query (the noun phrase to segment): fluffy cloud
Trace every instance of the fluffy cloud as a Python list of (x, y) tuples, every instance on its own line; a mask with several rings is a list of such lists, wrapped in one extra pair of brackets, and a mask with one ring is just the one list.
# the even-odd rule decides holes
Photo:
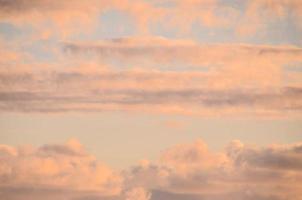
[(150, 193), (146, 192), (144, 188), (141, 188), (137, 187), (139, 188), (134, 188), (131, 190), (126, 192), (125, 196), (126, 196), (125, 200), (150, 200), (151, 196)]
[(144, 185), (152, 191), (152, 197), (155, 199), (206, 199), (212, 200), (231, 199), (270, 199), (274, 200), (285, 199), (299, 199), (301, 195), (301, 165), (300, 161), (302, 156), (300, 143), (289, 145), (273, 145), (268, 147), (262, 148), (245, 145), (238, 141), (234, 141), (229, 144), (224, 152), (218, 153), (213, 153), (209, 152), (205, 144), (200, 140), (190, 144), (177, 145), (164, 151), (159, 162), (155, 164), (144, 165), (133, 168), (131, 175), (127, 182)]
[(62, 145), (46, 145), (36, 148), (30, 146), (16, 147), (5, 145), (0, 145), (0, 177), (1, 181), (0, 188), (0, 198), (19, 200), (27, 198), (40, 199), (44, 195), (46, 199), (97, 200), (150, 200), (187, 199), (191, 200), (200, 199), (214, 200), (231, 199), (239, 200), (244, 199), (277, 200), (295, 200), (301, 198), (302, 164), (302, 147), (301, 143), (286, 145), (271, 145), (267, 147), (258, 147), (246, 145), (237, 140), (230, 143), (223, 152), (215, 153), (208, 150), (207, 146), (201, 139), (189, 144), (178, 144), (162, 152), (159, 160), (154, 162), (144, 161), (120, 172), (112, 170), (87, 153), (77, 141), (72, 140)]
[(30, 193), (34, 193), (35, 190), (43, 192), (44, 191), (65, 191), (72, 196), (72, 191), (79, 192), (83, 192), (100, 193), (104, 196), (118, 194), (120, 190), (122, 180), (121, 177), (105, 165), (97, 161), (93, 156), (88, 154), (83, 148), (82, 145), (75, 140), (71, 140), (63, 145), (46, 145), (36, 148), (30, 146), (12, 147), (4, 145), (0, 146), (0, 152), (1, 166), (0, 171), (1, 183), (0, 185), (2, 198), (9, 199), (9, 191), (22, 191)]

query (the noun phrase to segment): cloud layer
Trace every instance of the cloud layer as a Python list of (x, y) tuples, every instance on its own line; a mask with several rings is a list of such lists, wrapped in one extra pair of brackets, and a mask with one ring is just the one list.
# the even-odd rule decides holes
[[(34, 112), (94, 111), (113, 110), (188, 114), (208, 116), (228, 115), (263, 116), (278, 116), (293, 117), (301, 115), (301, 83), (298, 72), (287, 70), (288, 66), (302, 62), (302, 48), (291, 46), (271, 46), (238, 44), (204, 45), (186, 40), (171, 40), (155, 37), (147, 37), (133, 38), (123, 38), (89, 43), (67, 42), (62, 44), (61, 58), (58, 62), (50, 63), (40, 63), (36, 61), (25, 60), (24, 55), (2, 50), (8, 59), (2, 58), (0, 76), (0, 107), (1, 111)], [(172, 70), (166, 69), (168, 65), (172, 66)], [(177, 70), (178, 65), (184, 68)], [(117, 63), (118, 69), (113, 63)], [(191, 66), (191, 70), (186, 69)]]
[(226, 2), (215, 0), (190, 0), (185, 2), (178, 0), (172, 0), (160, 1), (156, 0), (146, 1), (133, 0), (112, 1), (96, 0), (84, 1), (76, 0), (71, 2), (66, 0), (55, 2), (47, 0), (31, 0), (27, 1), (21, 0), (0, 0), (0, 11), (1, 21), (13, 23), (21, 25), (25, 22), (40, 31), (39, 26), (44, 26), (42, 35), (48, 32), (65, 34), (69, 35), (75, 31), (82, 31), (81, 27), (88, 27), (95, 24), (99, 15), (109, 10), (118, 10), (126, 13), (133, 18), (140, 33), (147, 34), (150, 32), (150, 26), (156, 24), (165, 26), (167, 30), (175, 29), (179, 32), (190, 32), (193, 25), (199, 25), (207, 27), (216, 27), (223, 28), (230, 27), (236, 32), (242, 35), (248, 35), (264, 29), (270, 22), (289, 18), (297, 27), (301, 27), (301, 2), (298, 0), (281, 0), (277, 2), (269, 0), (230, 1)]
[(1, 198), (18, 200), (26, 198), (39, 199), (43, 196), (48, 199), (67, 199), (74, 200), (78, 199), (113, 200), (149, 200), (188, 199), (193, 200), (198, 199), (219, 200), (231, 199), (288, 200), (298, 200), (301, 196), (302, 147), (301, 143), (286, 145), (272, 145), (268, 147), (258, 147), (246, 145), (237, 140), (231, 142), (223, 152), (215, 153), (209, 151), (206, 144), (201, 140), (186, 144), (178, 144), (163, 151), (158, 161), (150, 162), (145, 160), (136, 165), (119, 172), (111, 169), (98, 161), (92, 156), (88, 154), (76, 140), (72, 140), (62, 145), (46, 145), (36, 148), (29, 146), (12, 147), (7, 145), (0, 145), (0, 177), (1, 181), (0, 188)]

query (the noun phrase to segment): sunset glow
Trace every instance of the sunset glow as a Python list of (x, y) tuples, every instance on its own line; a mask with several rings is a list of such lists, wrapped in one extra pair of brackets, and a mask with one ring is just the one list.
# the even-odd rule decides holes
[(9, 200), (302, 200), (302, 0), (0, 0), (0, 199)]

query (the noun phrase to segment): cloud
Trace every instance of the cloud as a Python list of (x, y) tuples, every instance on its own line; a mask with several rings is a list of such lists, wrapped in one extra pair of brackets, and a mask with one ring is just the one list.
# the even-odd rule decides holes
[[(86, 1), (76, 0), (71, 2), (64, 0), (57, 2), (46, 0), (31, 0), (27, 1), (21, 0), (16, 0), (12, 1), (6, 0), (0, 0), (0, 15), (3, 21), (22, 24), (24, 22), (33, 26), (40, 25), (46, 22), (51, 22), (47, 24), (55, 25), (48, 31), (57, 32), (61, 31), (65, 34), (71, 32), (67, 29), (78, 30), (77, 26), (85, 27), (85, 23), (92, 25), (96, 21), (99, 14), (109, 10), (115, 10), (125, 12), (133, 17), (140, 32), (145, 34), (149, 32), (149, 28), (150, 24), (164, 20), (171, 26), (182, 26), (184, 29), (184, 25), (189, 24), (191, 25), (194, 21), (210, 26), (218, 24), (222, 18), (217, 16), (214, 11), (219, 8), (215, 0), (186, 1), (186, 3), (179, 1), (171, 1), (171, 7), (164, 4), (169, 2), (160, 2), (156, 0), (148, 1), (132, 1), (126, 0), (120, 1), (112, 0), (114, 1), (94, 0)], [(48, 30), (50, 28), (44, 25), (44, 30)], [(59, 26), (62, 30), (55, 29)], [(191, 11), (189, 12), (183, 12), (183, 10)], [(177, 18), (177, 20), (172, 20), (172, 18)]]
[(145, 37), (141, 38), (124, 38), (91, 42), (67, 42), (63, 43), (65, 52), (79, 56), (83, 55), (96, 55), (103, 59), (118, 59), (124, 62), (130, 62), (147, 60), (150, 62), (154, 61), (154, 63), (165, 63), (178, 62), (203, 66), (224, 64), (241, 63), (245, 63), (250, 62), (259, 64), (264, 61), (271, 61), (271, 63), (281, 62), (281, 63), (302, 61), (301, 60), (302, 49), (298, 47), (282, 45), (276, 46), (255, 45), (239, 44), (223, 44), (209, 45), (199, 44), (189, 40), (171, 40), (160, 37)]
[(268, 0), (249, 0), (246, 5), (246, 9), (242, 18), (239, 22), (239, 26), (237, 28), (237, 32), (242, 35), (252, 35), (257, 32), (259, 32), (269, 27), (265, 25), (275, 21), (288, 20), (292, 21), (297, 28), (301, 30), (302, 26), (301, 21), (302, 17), (301, 12), (302, 14), (302, 5), (301, 1), (297, 0), (280, 0), (276, 1)]
[(153, 32), (150, 27), (157, 26), (163, 26), (167, 30), (175, 30), (177, 34), (182, 34), (189, 35), (192, 31), (192, 27), (198, 25), (204, 27), (213, 29), (218, 27), (226, 30), (228, 27), (242, 35), (249, 35), (261, 31), (265, 28), (268, 28), (267, 24), (272, 21), (282, 19), (290, 18), (296, 25), (301, 26), (301, 2), (298, 0), (282, 0), (276, 1), (266, 0), (246, 1), (242, 2), (232, 1), (226, 3), (218, 0), (193, 0), (187, 1), (173, 0), (163, 1), (153, 0), (149, 1), (133, 0), (124, 0), (120, 1), (114, 0), (110, 1), (98, 0), (93, 0), (87, 1), (75, 0), (71, 2), (66, 0), (58, 1), (40, 0), (30, 0), (26, 1), (22, 0), (0, 0), (0, 13), (1, 21), (15, 24), (21, 26), (28, 25), (35, 28), (35, 34), (46, 38), (52, 35), (70, 36), (76, 32), (85, 33), (95, 29), (97, 23), (98, 17), (105, 12), (111, 10), (115, 10), (119, 12), (123, 12), (130, 16), (135, 22), (139, 34), (148, 35)]
[(258, 149), (250, 147), (244, 147), (244, 145), (237, 145), (231, 144), (229, 148), (229, 154), (232, 158), (236, 165), (242, 166), (243, 165), (256, 166), (256, 167), (265, 169), (266, 168), (270, 169), (283, 170), (302, 170), (301, 153), (302, 144), (299, 143), (294, 145), (288, 146), (275, 145), (265, 149)]
[[(164, 107), (168, 110), (176, 106), (183, 111), (195, 110), (192, 114), (203, 115), (217, 114), (218, 112), (227, 114), (227, 109), (240, 109), (232, 111), (235, 115), (253, 108), (255, 112), (262, 110), (265, 116), (265, 111), (279, 113), (295, 113), (299, 114), (301, 107), (301, 88), (288, 86), (282, 87), (274, 87), (269, 89), (257, 88), (244, 88), (244, 85), (237, 89), (225, 88), (216, 88), (212, 86), (207, 82), (208, 76), (203, 73), (189, 72), (164, 72), (156, 71), (152, 72), (131, 70), (127, 71), (109, 71), (100, 72), (88, 72), (70, 71), (66, 72), (50, 71), (43, 73), (30, 73), (32, 72), (18, 73), (4, 72), (0, 74), (1, 87), (0, 88), (0, 107), (1, 111), (34, 112), (94, 111), (111, 110), (148, 111), (153, 110), (159, 112), (165, 112), (160, 109)], [(205, 113), (202, 111), (210, 111)]]
[(213, 153), (208, 150), (206, 145), (201, 139), (193, 143), (176, 145), (163, 152), (159, 162), (135, 167), (131, 172), (129, 178), (126, 177), (126, 183), (145, 185), (145, 187), (152, 191), (152, 198), (156, 200), (164, 199), (207, 199), (211, 200), (234, 199), (271, 199), (275, 200), (284, 199), (298, 199), (301, 194), (301, 166), (299, 162), (302, 156), (300, 143), (289, 145), (272, 145), (268, 147), (255, 147), (243, 144), (239, 141), (234, 141), (229, 144), (224, 152), (217, 153)]
[(226, 88), (230, 89), (234, 88), (265, 88), (285, 86), (293, 78), (285, 78), (288, 76), (297, 75), (297, 73), (287, 71), (285, 67), (301, 62), (302, 53), (301, 48), (293, 46), (279, 45), (259, 45), (237, 44), (223, 44), (207, 45), (185, 40), (169, 40), (164, 38), (150, 37), (145, 37), (141, 38), (124, 38), (112, 40), (106, 40), (95, 42), (84, 42), (80, 43), (74, 42), (68, 42), (64, 43), (64, 49), (69, 59), (79, 59), (79, 58), (91, 60), (97, 58), (106, 64), (118, 63), (118, 68), (146, 67), (163, 71), (167, 71), (171, 70), (180, 72), (185, 71), (192, 70), (196, 72), (203, 72), (204, 76), (202, 85), (207, 84), (214, 88)]
[(150, 200), (151, 198), (151, 194), (144, 190), (146, 189), (142, 188), (134, 188), (131, 190), (126, 192), (125, 196), (126, 196), (125, 200)]
[(119, 192), (122, 179), (111, 169), (105, 165), (99, 162), (91, 155), (86, 152), (80, 143), (75, 140), (69, 140), (66, 144), (60, 145), (47, 145), (37, 148), (30, 146), (11, 147), (5, 146), (0, 147), (1, 170), (0, 171), (1, 182), (0, 186), (2, 189), (4, 197), (9, 198), (5, 196), (6, 194), (14, 191), (14, 190), (22, 192), (29, 195), (37, 191), (43, 193), (49, 191), (50, 193), (56, 191), (56, 190), (69, 193), (72, 197), (72, 192), (92, 192), (102, 193), (102, 195), (113, 195)]
[(302, 158), (301, 143), (281, 145), (271, 145), (267, 147), (260, 147), (247, 145), (237, 140), (232, 141), (222, 152), (211, 152), (203, 141), (199, 139), (192, 143), (180, 144), (171, 147), (162, 152), (157, 161), (151, 162), (145, 161), (131, 167), (118, 171), (113, 170), (98, 161), (84, 150), (83, 146), (77, 140), (71, 140), (65, 144), (49, 144), (36, 148), (29, 146), (14, 147), (6, 145), (0, 145), (0, 177), (1, 181), (0, 188), (0, 198), (19, 200), (25, 198), (40, 199), (44, 196), (48, 199), (89, 200), (158, 200), (179, 199), (234, 200), (249, 199), (272, 200), (297, 200), (301, 195), (302, 166), (300, 162)]
[[(285, 69), (289, 64), (302, 62), (302, 52), (300, 48), (292, 46), (274, 46), (231, 44), (204, 45), (185, 40), (170, 40), (163, 38), (142, 37), (138, 38), (124, 38), (100, 41), (96, 43), (64, 43), (64, 51), (61, 58), (58, 62), (44, 64), (16, 52), (4, 50), (5, 54), (1, 59), (0, 80), (0, 110), (10, 112), (65, 112), (69, 111), (98, 112), (112, 110), (186, 114), (208, 116), (230, 115), (235, 116), (277, 116), (294, 117), (300, 115), (301, 105), (301, 82), (299, 78), (299, 72), (293, 72)], [(183, 66), (183, 70), (166, 70), (167, 65), (174, 67)], [(123, 63), (118, 70), (112, 63), (117, 62)], [(145, 69), (146, 63), (152, 68)], [(188, 70), (187, 65), (195, 68)]]

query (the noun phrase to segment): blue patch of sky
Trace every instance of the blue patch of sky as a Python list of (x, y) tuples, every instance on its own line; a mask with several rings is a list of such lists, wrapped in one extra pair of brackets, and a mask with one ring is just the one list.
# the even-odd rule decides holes
[(50, 39), (42, 40), (36, 40), (32, 42), (29, 44), (23, 45), (21, 48), (22, 51), (30, 54), (35, 61), (44, 62), (52, 62), (56, 60), (56, 53), (53, 51), (56, 49), (60, 46), (60, 43), (54, 38), (48, 38)]
[(232, 7), (233, 8), (243, 11), (245, 9), (248, 2), (249, 1), (237, 0), (218, 0), (218, 4), (222, 6)]
[(292, 17), (290, 13), (289, 14), (282, 18), (278, 18), (270, 23), (268, 28), (267, 29), (266, 38), (264, 38), (272, 43), (270, 44), (288, 44), (292, 45), (301, 46), (302, 44), (302, 38), (301, 40), (302, 31), (301, 27), (299, 28), (297, 23), (294, 19), (293, 21), (293, 15)]
[[(260, 27), (264, 26), (258, 30), (254, 33), (250, 35), (241, 36), (236, 33), (236, 27), (240, 24), (240, 19), (244, 17), (246, 4), (246, 1), (236, 0), (232, 0), (228, 1), (220, 0), (220, 5), (230, 7), (236, 9), (239, 13), (238, 22), (234, 21), (232, 25), (224, 27), (209, 27), (195, 21), (192, 25), (192, 37), (196, 40), (202, 43), (244, 43), (259, 44), (276, 45), (285, 44), (298, 46), (302, 46), (302, 41), (301, 37), (302, 31), (301, 27), (299, 27), (295, 19), (294, 14), (289, 12), (284, 16), (280, 18), (275, 18), (271, 20), (266, 21), (264, 20), (260, 26)], [(215, 14), (219, 17), (224, 17), (227, 13), (222, 12), (221, 10), (217, 10)]]
[[(172, 0), (168, 1), (170, 0), (166, 1), (160, 1), (154, 2), (152, 5), (155, 7), (164, 8), (168, 8), (175, 7), (176, 6), (176, 2)], [(148, 1), (147, 1), (148, 3), (150, 2)]]
[(302, 73), (302, 62), (294, 62), (296, 63), (291, 63), (283, 66), (283, 69), (289, 72), (297, 72)]
[(165, 24), (165, 19), (164, 19), (161, 21), (149, 24), (149, 29), (151, 34), (154, 35), (167, 38), (174, 39), (178, 39), (179, 37), (179, 31), (177, 27), (167, 26), (166, 22)]
[(32, 34), (33, 30), (28, 26), (19, 27), (15, 26), (12, 24), (4, 22), (0, 22), (0, 37), (6, 40), (13, 40), (22, 38), (27, 36), (31, 34)]
[[(51, 61), (55, 59), (55, 56), (52, 51), (53, 48), (48, 48), (51, 47), (55, 47), (55, 45), (58, 45), (58, 39), (52, 37), (48, 39), (44, 40), (39, 39), (35, 40), (31, 39), (31, 38), (34, 33), (34, 29), (30, 26), (16, 26), (12, 24), (3, 22), (1, 22), (0, 25), (0, 37), (8, 42), (8, 44), (12, 44), (13, 46), (9, 48), (11, 49), (15, 49), (17, 51), (21, 51), (28, 54), (36, 61), (44, 61), (46, 62)], [(16, 49), (14, 46), (14, 42), (18, 44), (18, 46)], [(23, 60), (23, 62), (30, 62), (30, 60)]]
[(301, 46), (302, 42), (301, 37), (302, 31), (293, 20), (289, 17), (279, 18), (271, 21), (265, 22), (264, 26), (251, 35), (240, 36), (236, 32), (235, 26), (229, 26), (225, 28), (210, 28), (203, 25), (199, 23), (193, 23), (192, 28), (192, 37), (196, 40), (203, 43), (244, 43), (274, 45), (288, 45)]
[(95, 30), (91, 33), (88, 34), (83, 31), (83, 32), (74, 35), (69, 38), (72, 40), (94, 40), (111, 39), (116, 38), (129, 37), (135, 35), (137, 32), (137, 27), (134, 18), (129, 15), (128, 13), (113, 9), (114, 10), (109, 10), (99, 15), (97, 24)]

